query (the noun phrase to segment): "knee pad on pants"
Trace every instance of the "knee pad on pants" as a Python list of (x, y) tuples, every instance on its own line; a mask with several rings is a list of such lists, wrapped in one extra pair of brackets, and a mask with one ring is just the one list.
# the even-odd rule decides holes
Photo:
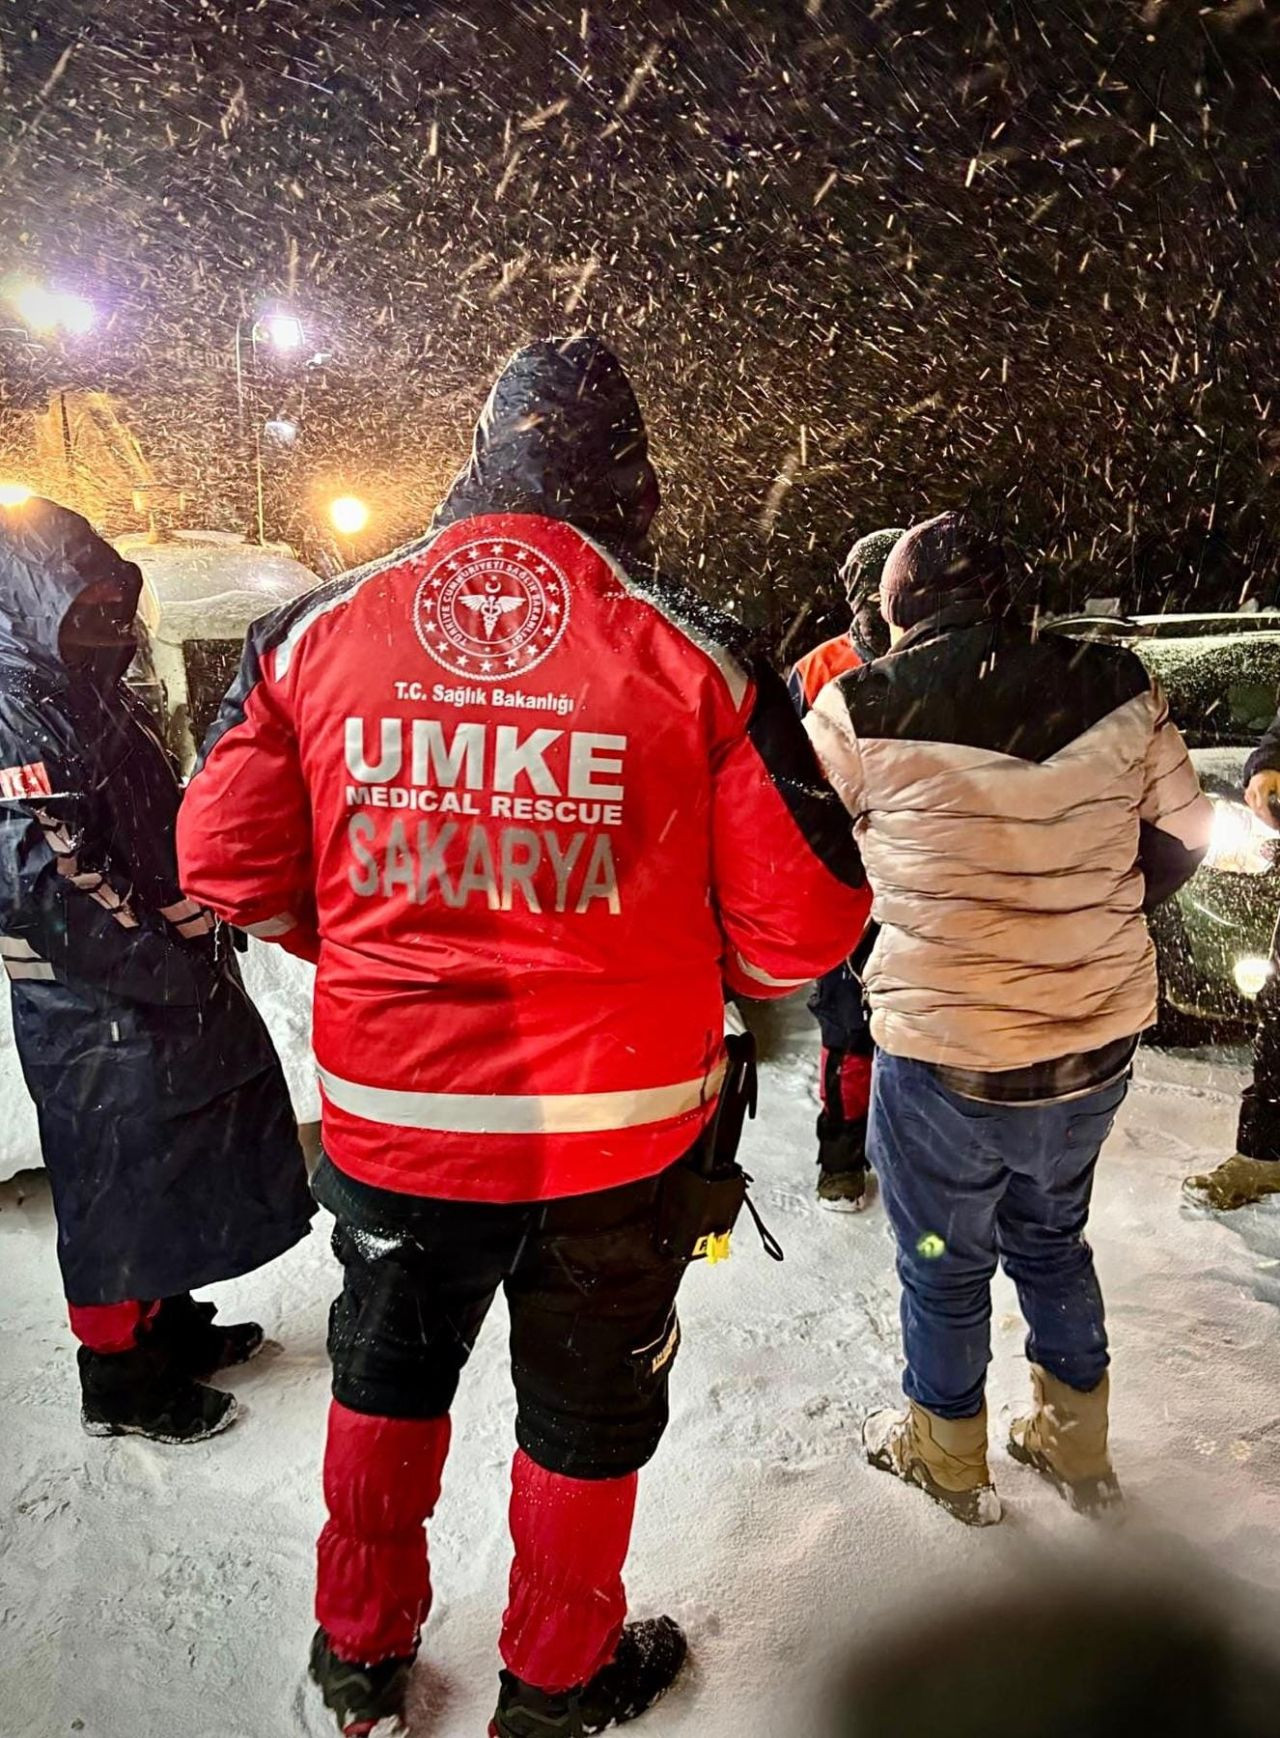
[[(617, 1479), (638, 1472), (655, 1455), (669, 1421), (669, 1374), (680, 1345), (681, 1329), (674, 1304), (655, 1339), (610, 1358), (584, 1358), (581, 1379), (572, 1385), (521, 1358), (518, 1344), (513, 1343), (513, 1365), (518, 1397), (516, 1433), (519, 1446), (539, 1467), (567, 1478), (592, 1481)], [(600, 1339), (607, 1342), (610, 1332), (608, 1323), (600, 1323)]]
[(387, 1418), (430, 1419), (446, 1415), (452, 1407), (462, 1372), (488, 1306), (486, 1299), (465, 1319), (440, 1316), (426, 1330), (413, 1263), (421, 1256), (406, 1237), (402, 1249), (381, 1247), (373, 1257), (363, 1247), (364, 1233), (339, 1224), (334, 1232), (334, 1249), (344, 1268), (344, 1286), (330, 1309), (328, 1347), (333, 1369), (333, 1398), (356, 1413)]

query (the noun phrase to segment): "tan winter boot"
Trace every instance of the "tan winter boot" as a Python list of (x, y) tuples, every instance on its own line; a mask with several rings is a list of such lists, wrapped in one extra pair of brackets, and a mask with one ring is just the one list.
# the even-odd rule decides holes
[(970, 1526), (989, 1526), (1001, 1521), (1003, 1510), (990, 1478), (987, 1462), (987, 1411), (985, 1406), (976, 1417), (957, 1421), (942, 1419), (912, 1401), (906, 1414), (885, 1410), (870, 1415), (863, 1426), (863, 1440), (869, 1464), (917, 1486), (959, 1520)]
[(1280, 1193), (1280, 1161), (1255, 1159), (1237, 1152), (1209, 1173), (1186, 1178), (1182, 1190), (1189, 1199), (1218, 1211), (1231, 1211), (1257, 1202), (1270, 1195)]
[(1122, 1494), (1111, 1463), (1108, 1447), (1109, 1376), (1105, 1374), (1094, 1390), (1085, 1393), (1069, 1387), (1041, 1367), (1031, 1365), (1035, 1412), (1013, 1421), (1008, 1448), (1013, 1459), (1032, 1468), (1048, 1480), (1078, 1513), (1097, 1515), (1120, 1507)]

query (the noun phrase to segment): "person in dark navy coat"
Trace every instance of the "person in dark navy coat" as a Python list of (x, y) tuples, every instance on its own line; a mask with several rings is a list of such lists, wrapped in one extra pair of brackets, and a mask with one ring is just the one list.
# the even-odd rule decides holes
[(141, 575), (79, 516), (50, 501), (35, 499), (0, 511), (0, 958), (10, 979), (17, 1050), (34, 1103), (58, 1221), (58, 1251), (73, 1332), (78, 1337), (84, 1426), (93, 1435), (139, 1434), (171, 1443), (202, 1440), (234, 1422), (237, 1402), (201, 1379), (254, 1353), (263, 1342), (260, 1326), (215, 1324), (213, 1305), (192, 1301), (190, 1290), (241, 1275), (282, 1254), (306, 1234), (314, 1211), (287, 1088), (267, 1031), (241, 983), (228, 930), (181, 893), (173, 837), (181, 793), (174, 766), (123, 677), (132, 657)]

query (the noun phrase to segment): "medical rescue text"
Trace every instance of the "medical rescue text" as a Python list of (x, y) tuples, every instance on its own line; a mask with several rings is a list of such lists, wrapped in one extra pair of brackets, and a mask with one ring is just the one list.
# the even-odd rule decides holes
[[(599, 906), (615, 916), (621, 910), (611, 830), (623, 824), (625, 735), (466, 721), (450, 725), (434, 718), (349, 718), (345, 722), (346, 804), (350, 886), (360, 897), (405, 898), (422, 905), (437, 899), (455, 909), (480, 900), (491, 909), (583, 914)], [(371, 810), (394, 810), (389, 823)]]

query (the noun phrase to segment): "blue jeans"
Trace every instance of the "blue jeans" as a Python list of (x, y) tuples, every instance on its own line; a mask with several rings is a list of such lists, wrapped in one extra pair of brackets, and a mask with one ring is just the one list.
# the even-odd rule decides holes
[(898, 1243), (907, 1397), (944, 1419), (972, 1417), (981, 1409), (990, 1354), (991, 1282), (999, 1261), (1014, 1282), (1029, 1329), (1027, 1356), (1073, 1389), (1090, 1391), (1109, 1366), (1104, 1308), (1085, 1231), (1097, 1158), (1127, 1091), (1127, 1078), (1075, 1099), (1037, 1107), (976, 1102), (951, 1093), (923, 1063), (878, 1052), (874, 1070), (868, 1148)]

